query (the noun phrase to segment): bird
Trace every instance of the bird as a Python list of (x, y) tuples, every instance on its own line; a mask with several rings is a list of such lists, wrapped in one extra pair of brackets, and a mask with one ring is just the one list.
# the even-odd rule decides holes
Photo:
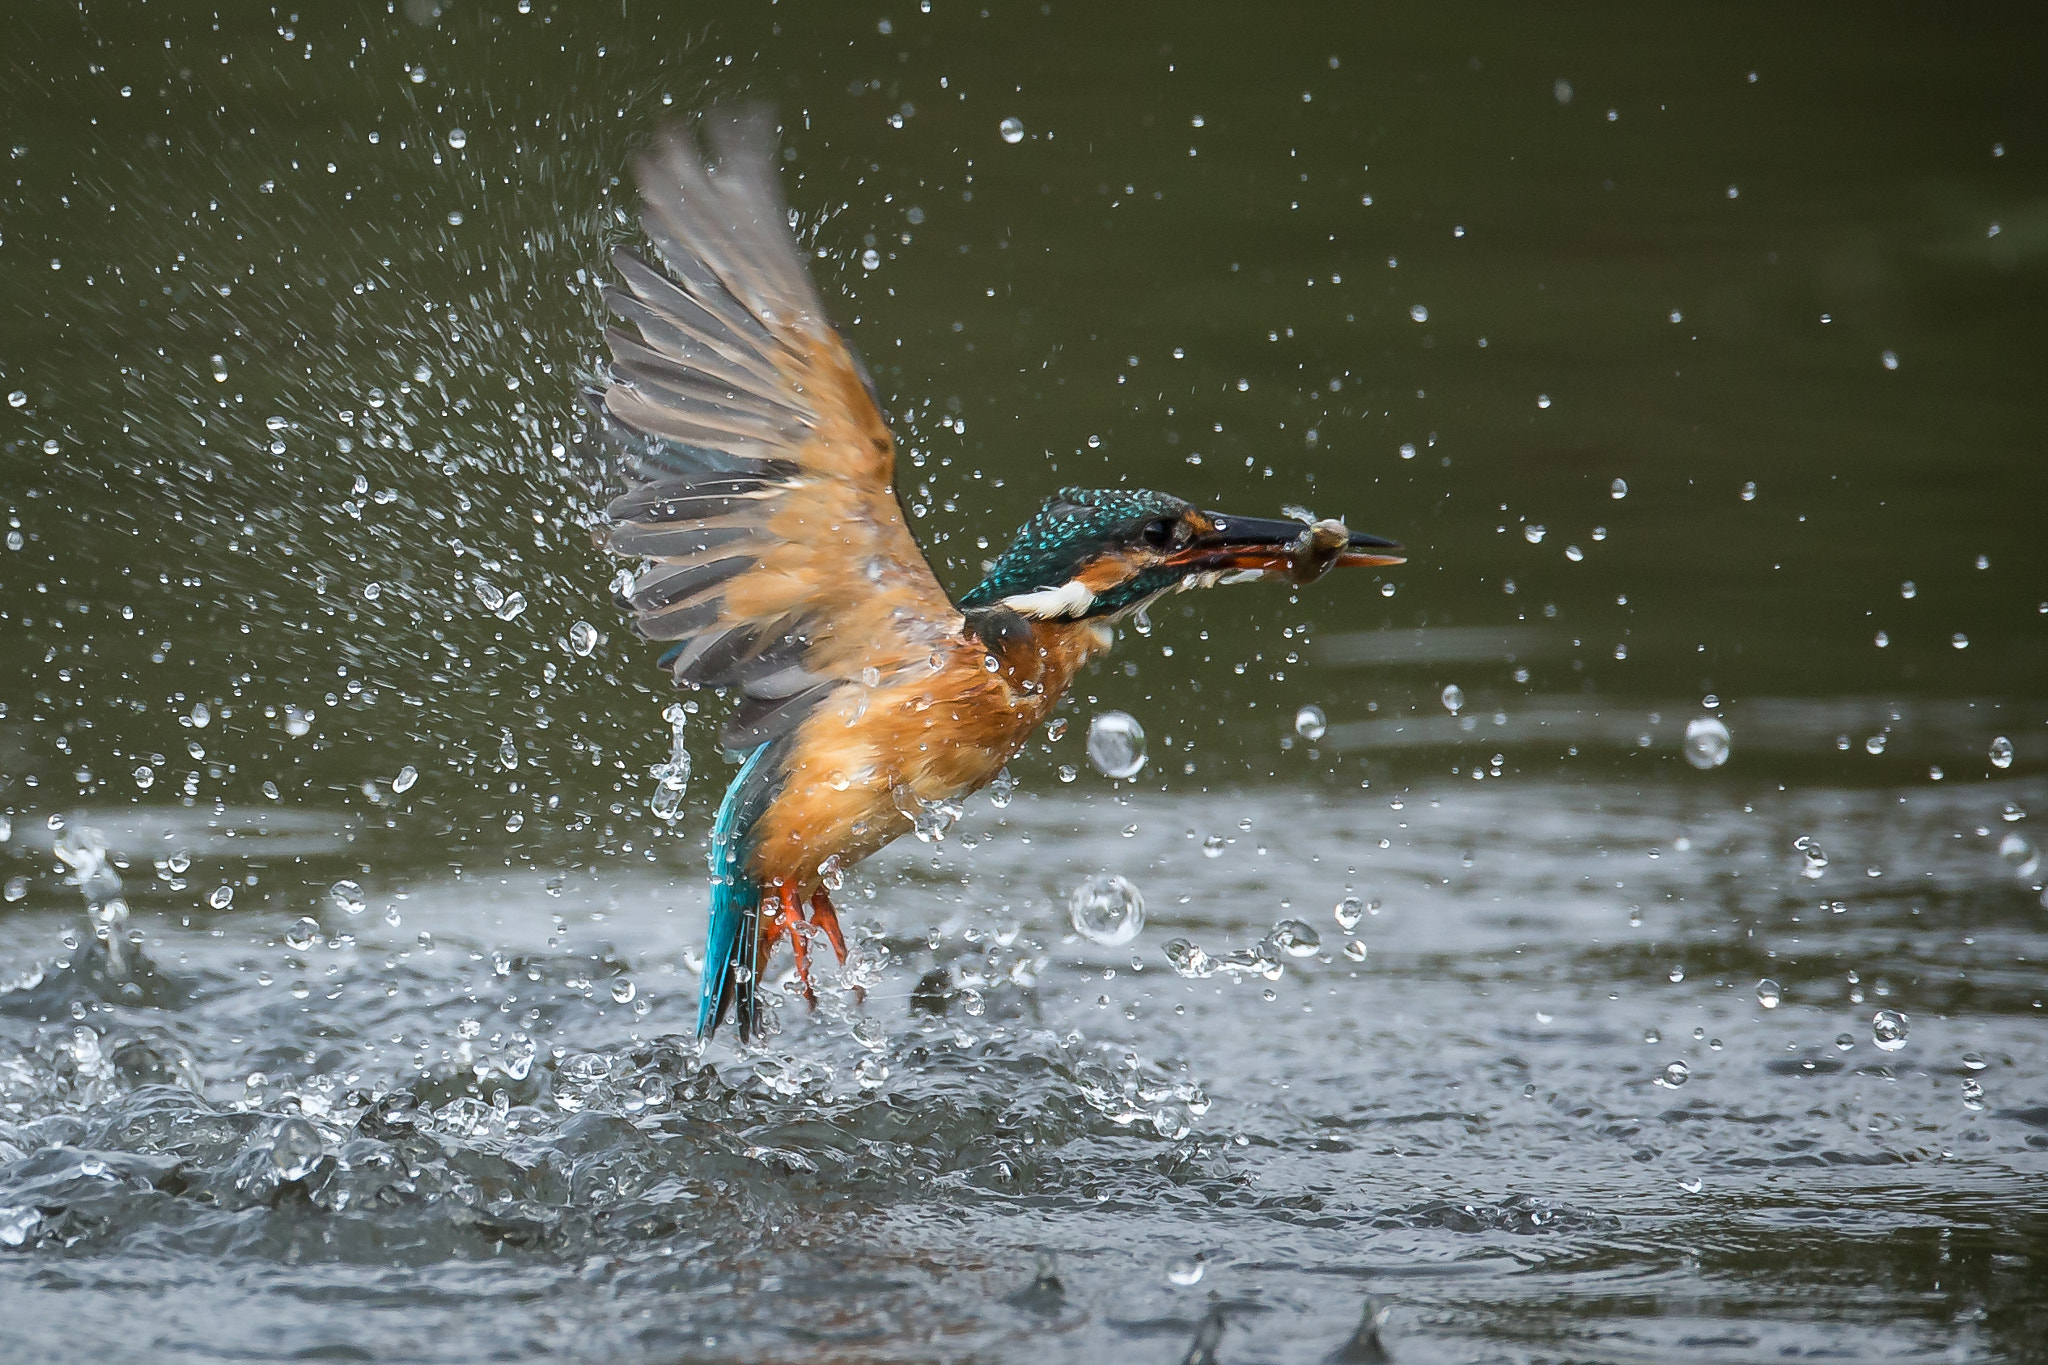
[(603, 291), (610, 362), (584, 393), (624, 486), (592, 528), (598, 548), (640, 561), (617, 578), (615, 597), (677, 685), (736, 697), (720, 741), (741, 762), (715, 813), (710, 840), (710, 912), (696, 1030), (706, 1042), (732, 1017), (744, 1042), (765, 1033), (764, 972), (779, 942), (791, 943), (798, 987), (815, 1004), (809, 962), (816, 935), (845, 963), (847, 943), (830, 895), (850, 867), (993, 780), (1052, 712), (1080, 669), (1112, 647), (1115, 624), (1166, 593), (1259, 577), (1307, 583), (1331, 568), (1401, 564), (1400, 545), (1329, 520), (1265, 519), (1210, 512), (1172, 494), (1126, 487), (1053, 490), (971, 589), (949, 597), (909, 529), (895, 484), (896, 445), (867, 369), (831, 322), (802, 256), (779, 184), (778, 129), (770, 107), (717, 107), (657, 134), (633, 159), (648, 257), (620, 247)]

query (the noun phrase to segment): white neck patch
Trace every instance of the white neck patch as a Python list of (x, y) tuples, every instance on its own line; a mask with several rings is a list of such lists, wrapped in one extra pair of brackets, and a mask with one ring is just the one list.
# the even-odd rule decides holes
[(1043, 588), (1027, 593), (1002, 598), (999, 604), (1027, 617), (1041, 619), (1080, 618), (1086, 614), (1095, 601), (1095, 593), (1078, 579), (1074, 579), (1057, 588)]

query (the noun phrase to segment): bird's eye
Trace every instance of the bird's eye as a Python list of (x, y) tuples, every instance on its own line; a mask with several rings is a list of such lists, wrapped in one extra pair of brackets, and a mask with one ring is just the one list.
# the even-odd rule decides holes
[(1142, 537), (1147, 544), (1156, 548), (1163, 548), (1173, 542), (1176, 523), (1170, 518), (1158, 518), (1147, 522), (1142, 531)]

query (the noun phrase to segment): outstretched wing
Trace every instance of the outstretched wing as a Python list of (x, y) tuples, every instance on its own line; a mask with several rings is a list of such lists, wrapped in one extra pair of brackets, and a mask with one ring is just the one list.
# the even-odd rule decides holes
[(778, 188), (772, 113), (757, 108), (705, 118), (713, 160), (702, 157), (687, 130), (674, 128), (637, 160), (643, 227), (665, 272), (622, 250), (613, 257), (624, 285), (609, 287), (611, 382), (593, 401), (623, 459), (629, 490), (612, 503), (598, 541), (613, 551), (649, 561), (620, 595), (643, 637), (674, 643), (662, 659), (679, 683), (736, 688), (743, 697), (723, 736), (728, 749), (746, 751), (788, 732), (836, 687), (884, 678), (929, 660), (938, 642), (961, 631), (962, 616), (941, 588), (910, 533), (892, 489), (895, 449), (861, 365), (830, 324), (798, 253)]

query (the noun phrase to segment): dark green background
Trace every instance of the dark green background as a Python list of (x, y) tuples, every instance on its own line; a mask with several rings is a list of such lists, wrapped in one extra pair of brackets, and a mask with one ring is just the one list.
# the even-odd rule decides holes
[[(26, 397), (0, 413), (5, 512), (23, 543), (1, 556), (0, 803), (19, 811), (194, 798), (380, 809), (439, 848), (626, 837), (664, 748), (662, 676), (612, 612), (585, 524), (607, 493), (575, 396), (598, 366), (595, 288), (610, 246), (631, 240), (625, 158), (656, 127), (716, 99), (771, 99), (789, 121), (787, 191), (822, 253), (814, 267), (920, 466), (903, 469), (916, 526), (953, 590), (1057, 483), (1146, 483), (1247, 513), (1298, 503), (1408, 542), (1414, 562), (1380, 577), (1178, 600), (1079, 691), (1195, 748), (1148, 770), (1171, 788), (1332, 774), (1406, 780), (1506, 747), (1509, 771), (1678, 772), (1674, 727), (1716, 693), (1737, 736), (1732, 771), (1856, 782), (1984, 774), (1990, 737), (2009, 732), (2025, 769), (2048, 759), (2048, 576), (2037, 421), (2048, 334), (2048, 98), (2032, 9), (1293, 6), (1256, 20), (1236, 6), (566, 5), (476, 5), (33, 8), (17, 17), (0, 110), (10, 151), (0, 201), (0, 389)], [(1456, 681), (1477, 713), (1574, 715), (1580, 752), (1522, 729), (1464, 741), (1435, 699)], [(1337, 727), (1313, 757), (1281, 750), (1307, 701)], [(475, 577), (530, 603), (508, 623), (481, 609)], [(700, 806), (721, 782), (706, 724), (696, 728)], [(608, 636), (590, 660), (560, 643), (577, 618)], [(1037, 780), (1080, 754), (1073, 738), (1022, 765)], [(1478, 628), (1460, 636), (1359, 638), (1377, 628)], [(1373, 728), (1413, 710), (1443, 733)], [(401, 801), (387, 787), (406, 762), (423, 777)], [(313, 712), (310, 735), (286, 733), (285, 706)], [(522, 765), (496, 766), (508, 732)]]

